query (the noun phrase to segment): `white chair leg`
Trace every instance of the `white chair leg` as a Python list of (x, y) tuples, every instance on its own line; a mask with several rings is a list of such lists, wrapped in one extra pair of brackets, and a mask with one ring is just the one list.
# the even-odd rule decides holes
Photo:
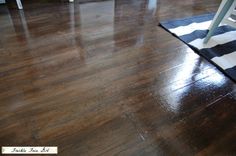
[(18, 8), (19, 9), (23, 9), (23, 7), (21, 1), (22, 0), (16, 0)]
[(224, 6), (220, 9), (219, 9), (220, 11), (218, 15), (217, 13), (216, 20), (215, 18), (212, 22), (208, 33), (204, 40), (204, 43), (207, 43), (209, 39), (210, 39), (213, 34), (215, 30), (219, 25), (221, 23), (225, 16), (228, 12), (229, 10), (232, 6), (233, 3), (234, 5), (234, 0), (227, 0)]
[(234, 12), (236, 5), (236, 1), (234, 1), (234, 2), (231, 6), (229, 10), (225, 16), (225, 19), (228, 19), (233, 12), (234, 14)]
[(222, 0), (222, 1), (219, 8), (214, 17), (211, 23), (211, 24), (208, 29), (211, 30), (212, 26), (213, 26), (213, 24), (217, 18), (220, 12), (222, 11), (223, 7), (227, 1), (228, 0)]
[(223, 23), (229, 25), (233, 27), (236, 27), (236, 23), (234, 19), (230, 19), (230, 16), (233, 15), (231, 14), (236, 15), (235, 6), (236, 8), (236, 0), (235, 0), (233, 4), (231, 6), (229, 10), (225, 16), (222, 22)]

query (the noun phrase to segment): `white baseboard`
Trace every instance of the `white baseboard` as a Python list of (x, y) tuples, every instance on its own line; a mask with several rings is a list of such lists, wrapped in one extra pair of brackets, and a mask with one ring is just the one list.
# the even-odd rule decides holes
[(0, 0), (0, 4), (6, 3), (5, 2), (5, 0)]

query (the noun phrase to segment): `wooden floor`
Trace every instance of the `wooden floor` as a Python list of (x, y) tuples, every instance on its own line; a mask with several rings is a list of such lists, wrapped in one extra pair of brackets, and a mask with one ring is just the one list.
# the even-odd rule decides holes
[(24, 10), (18, 11), (14, 2), (0, 6), (0, 145), (23, 146), (58, 146), (59, 155), (66, 156), (111, 156), (115, 155), (124, 156), (185, 156), (191, 155), (208, 156), (224, 155), (231, 156), (236, 155), (236, 85), (212, 65), (200, 57), (180, 41), (158, 26), (159, 21), (198, 15), (216, 11), (220, 0), (115, 0), (87, 2), (80, 3), (76, 0), (74, 4), (66, 1), (46, 0), (36, 1), (24, 0)]

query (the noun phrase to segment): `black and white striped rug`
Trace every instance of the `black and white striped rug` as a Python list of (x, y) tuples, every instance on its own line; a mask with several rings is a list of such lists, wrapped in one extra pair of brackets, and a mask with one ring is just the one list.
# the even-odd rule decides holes
[(168, 21), (159, 23), (161, 26), (177, 37), (184, 42), (189, 46), (196, 52), (214, 64), (220, 69), (227, 75), (236, 81), (236, 29), (229, 26), (223, 25), (219, 26), (212, 37), (207, 44), (203, 44), (203, 41), (208, 31), (208, 28), (215, 14), (208, 14), (206, 15), (196, 16), (188, 18)]

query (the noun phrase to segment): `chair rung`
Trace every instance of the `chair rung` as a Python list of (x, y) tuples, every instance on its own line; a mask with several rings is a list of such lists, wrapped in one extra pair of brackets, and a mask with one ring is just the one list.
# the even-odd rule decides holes
[(226, 19), (222, 22), (225, 24), (229, 25), (233, 27), (236, 27), (236, 21), (232, 19), (228, 19), (227, 21)]
[(231, 12), (233, 13), (231, 14), (236, 15), (236, 10), (235, 10)]

